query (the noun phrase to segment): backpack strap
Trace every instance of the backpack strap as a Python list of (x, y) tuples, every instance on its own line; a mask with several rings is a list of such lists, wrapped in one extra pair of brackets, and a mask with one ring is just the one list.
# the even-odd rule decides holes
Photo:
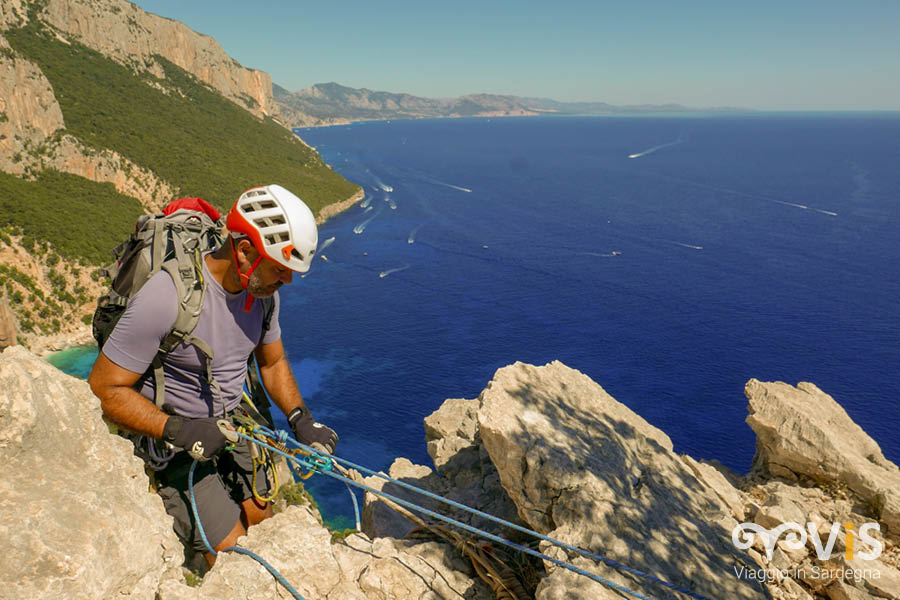
[(158, 351), (151, 364), (155, 385), (154, 402), (161, 409), (165, 399), (163, 364), (164, 357), (181, 344), (189, 344), (195, 346), (204, 357), (205, 366), (204, 380), (212, 389), (214, 399), (218, 399), (225, 409), (221, 396), (221, 389), (212, 374), (212, 366), (214, 351), (208, 343), (191, 334), (199, 320), (206, 288), (205, 282), (202, 275), (201, 256), (199, 249), (195, 249), (191, 256), (183, 252), (176, 252), (176, 260), (164, 263), (161, 268), (169, 274), (175, 286), (178, 305), (178, 310), (174, 326), (160, 344)]
[(271, 413), (271, 406), (265, 388), (260, 379), (257, 369), (257, 362), (254, 354), (252, 352), (248, 358), (247, 367), (247, 380), (246, 382), (249, 393), (246, 398), (249, 405), (253, 409), (248, 411), (252, 417), (260, 423), (266, 426), (271, 427), (274, 422)]
[(260, 343), (270, 327), (272, 319), (274, 315), (275, 304), (274, 297), (272, 296), (266, 298), (258, 299), (261, 304), (262, 304), (264, 313), (263, 314), (262, 334), (260, 339)]

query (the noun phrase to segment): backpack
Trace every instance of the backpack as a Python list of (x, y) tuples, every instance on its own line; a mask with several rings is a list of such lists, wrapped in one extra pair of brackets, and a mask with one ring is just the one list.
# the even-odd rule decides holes
[[(93, 335), (101, 349), (124, 312), (130, 300), (150, 278), (161, 270), (166, 271), (172, 277), (179, 299), (177, 317), (171, 330), (163, 340), (149, 368), (136, 385), (140, 386), (146, 378), (153, 375), (155, 383), (155, 405), (164, 409), (164, 379), (162, 363), (166, 355), (182, 343), (195, 345), (205, 359), (205, 379), (215, 394), (220, 395), (220, 389), (212, 376), (213, 350), (206, 342), (191, 335), (199, 320), (205, 289), (202, 267), (202, 254), (216, 249), (224, 242), (221, 231), (223, 224), (219, 212), (202, 198), (180, 198), (166, 205), (161, 214), (143, 215), (137, 221), (134, 234), (113, 250), (116, 260), (102, 271), (111, 279), (111, 286), (107, 293), (100, 297), (92, 321)], [(274, 310), (274, 299), (260, 299), (264, 308), (263, 333), (268, 329)], [(257, 396), (256, 369), (252, 353), (248, 362), (248, 377), (252, 395)], [(268, 401), (263, 409), (268, 412)]]

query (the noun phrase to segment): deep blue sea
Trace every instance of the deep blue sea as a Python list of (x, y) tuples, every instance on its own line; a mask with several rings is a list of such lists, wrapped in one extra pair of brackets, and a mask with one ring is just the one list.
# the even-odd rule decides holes
[[(469, 119), (378, 122), (296, 131), (341, 174), (366, 188), (365, 201), (320, 228), (320, 252), (310, 273), (282, 291), (282, 335), (312, 415), (339, 431), (339, 455), (375, 469), (386, 469), (397, 455), (428, 465), (422, 420), (448, 398), (476, 398), (498, 368), (519, 361), (540, 365), (556, 359), (584, 373), (672, 438), (677, 450), (746, 472), (754, 454), (755, 435), (744, 422), (747, 412), (743, 388), (747, 379), (811, 381), (836, 398), (894, 462), (900, 462), (900, 371), (897, 366), (900, 331), (898, 265), (900, 261), (900, 114), (770, 114)], [(310, 485), (330, 519), (353, 515), (345, 489), (313, 478)]]

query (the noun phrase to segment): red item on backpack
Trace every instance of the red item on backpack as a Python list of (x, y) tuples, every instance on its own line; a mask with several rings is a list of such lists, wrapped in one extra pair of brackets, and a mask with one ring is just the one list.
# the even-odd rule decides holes
[(210, 204), (201, 198), (197, 197), (195, 198), (180, 198), (172, 201), (163, 208), (163, 213), (167, 216), (180, 209), (184, 208), (205, 213), (214, 221), (220, 220), (220, 213)]

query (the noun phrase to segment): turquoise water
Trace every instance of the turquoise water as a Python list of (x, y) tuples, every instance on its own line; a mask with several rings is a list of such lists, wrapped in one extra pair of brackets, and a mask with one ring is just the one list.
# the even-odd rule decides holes
[(63, 371), (71, 375), (86, 379), (98, 355), (98, 350), (97, 346), (81, 346), (54, 353), (46, 358), (48, 362)]

